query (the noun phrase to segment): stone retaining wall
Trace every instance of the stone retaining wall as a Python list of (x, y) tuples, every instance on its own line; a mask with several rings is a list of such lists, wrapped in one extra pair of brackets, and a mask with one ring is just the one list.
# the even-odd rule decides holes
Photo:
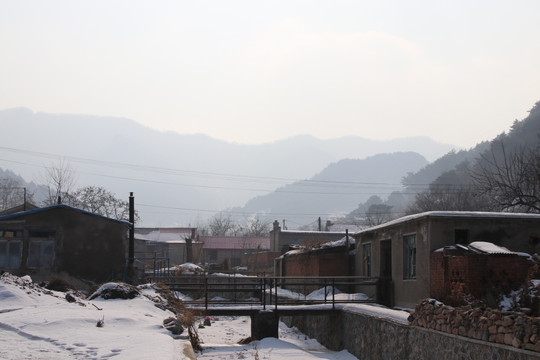
[(318, 340), (322, 344), (330, 349), (338, 351), (346, 349), (359, 359), (364, 360), (372, 359), (381, 360), (391, 359), (402, 360), (430, 360), (436, 358), (440, 360), (486, 360), (521, 360), (540, 359), (540, 354), (530, 351), (499, 344), (486, 342), (412, 325), (396, 322), (391, 319), (378, 318), (367, 314), (357, 313), (352, 310), (343, 310), (337, 315), (313, 315), (286, 317), (280, 318), (289, 326), (294, 326), (307, 335)]
[(429, 328), (447, 333), (490, 342), (507, 345), (533, 351), (540, 352), (540, 318), (527, 316), (523, 313), (507, 312), (488, 308), (484, 309), (478, 308), (473, 309), (470, 305), (456, 308), (445, 305), (432, 299), (427, 299), (416, 305), (414, 313), (409, 317), (413, 325)]

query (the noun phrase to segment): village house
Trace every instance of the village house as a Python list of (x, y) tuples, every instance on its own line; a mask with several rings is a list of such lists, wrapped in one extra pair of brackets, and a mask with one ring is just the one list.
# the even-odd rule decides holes
[(168, 268), (169, 267), (186, 263), (199, 263), (202, 249), (202, 243), (197, 240), (197, 228), (170, 227), (152, 227), (150, 228), (135, 228), (134, 235), (134, 244), (135, 260), (138, 266), (144, 265), (145, 269), (154, 268), (155, 261), (160, 260), (166, 260)]
[(289, 230), (282, 230), (282, 229), (277, 220), (273, 224), (273, 228), (270, 232), (270, 241), (271, 243), (270, 248), (272, 252), (278, 252), (282, 254), (290, 250), (291, 245), (312, 247), (318, 245), (329, 242), (339, 240), (346, 236), (346, 230), (340, 231), (311, 231)]
[(200, 236), (199, 239), (203, 244), (202, 253), (202, 261), (207, 264), (219, 266), (225, 270), (230, 270), (234, 267), (242, 265), (242, 258), (252, 258), (253, 259), (258, 258), (263, 259), (262, 253), (268, 252), (270, 247), (270, 239), (267, 237), (257, 237), (207, 236)]
[(378, 277), (382, 285), (382, 297), (384, 305), (411, 308), (421, 300), (430, 296), (431, 267), (430, 260), (433, 252), (446, 246), (455, 245), (467, 245), (474, 242), (486, 242), (506, 248), (512, 251), (532, 254), (537, 253), (540, 245), (540, 215), (535, 214), (469, 212), (446, 212), (438, 211), (411, 215), (360, 231), (354, 234), (356, 241), (356, 274), (360, 276)]
[(33, 277), (50, 276), (64, 272), (74, 277), (99, 282), (122, 278), (127, 254), (129, 222), (116, 220), (65, 205), (55, 205), (49, 207), (39, 208), (0, 216), (0, 270), (10, 272), (16, 275), (29, 274)]

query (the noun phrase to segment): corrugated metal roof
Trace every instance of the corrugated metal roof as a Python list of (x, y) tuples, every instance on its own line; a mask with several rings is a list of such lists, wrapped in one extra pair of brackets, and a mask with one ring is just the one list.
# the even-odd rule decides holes
[(471, 250), (476, 251), (487, 254), (510, 254), (514, 255), (518, 253), (509, 250), (503, 247), (501, 247), (489, 242), (485, 242), (477, 241), (479, 242), (474, 242), (469, 244), (468, 246)]

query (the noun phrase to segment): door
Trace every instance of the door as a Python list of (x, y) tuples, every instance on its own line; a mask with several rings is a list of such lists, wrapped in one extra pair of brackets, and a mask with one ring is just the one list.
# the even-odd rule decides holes
[(378, 291), (378, 302), (384, 305), (389, 307), (393, 307), (394, 303), (393, 291), (392, 270), (392, 253), (391, 240), (385, 240), (380, 242), (380, 271)]

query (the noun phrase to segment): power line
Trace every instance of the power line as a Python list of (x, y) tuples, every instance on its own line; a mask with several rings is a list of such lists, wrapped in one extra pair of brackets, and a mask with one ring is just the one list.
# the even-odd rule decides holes
[[(319, 184), (338, 185), (352, 185), (356, 186), (360, 185), (393, 186), (403, 186), (399, 183), (343, 181), (337, 180), (315, 180), (275, 177), (268, 177), (245, 175), (211, 172), (188, 170), (133, 164), (129, 163), (115, 162), (93, 159), (55, 154), (0, 146), (0, 150), (2, 150), (44, 158), (69, 160), (75, 162), (117, 168), (121, 167), (124, 168), (134, 170), (185, 176), (212, 177), (220, 178), (225, 180), (257, 182), (261, 181), (269, 183), (281, 183), (288, 184), (292, 182), (301, 183), (311, 186)], [(3, 159), (5, 161), (9, 161), (22, 164), (26, 163)], [(421, 184), (409, 184), (412, 185), (423, 185)]]

